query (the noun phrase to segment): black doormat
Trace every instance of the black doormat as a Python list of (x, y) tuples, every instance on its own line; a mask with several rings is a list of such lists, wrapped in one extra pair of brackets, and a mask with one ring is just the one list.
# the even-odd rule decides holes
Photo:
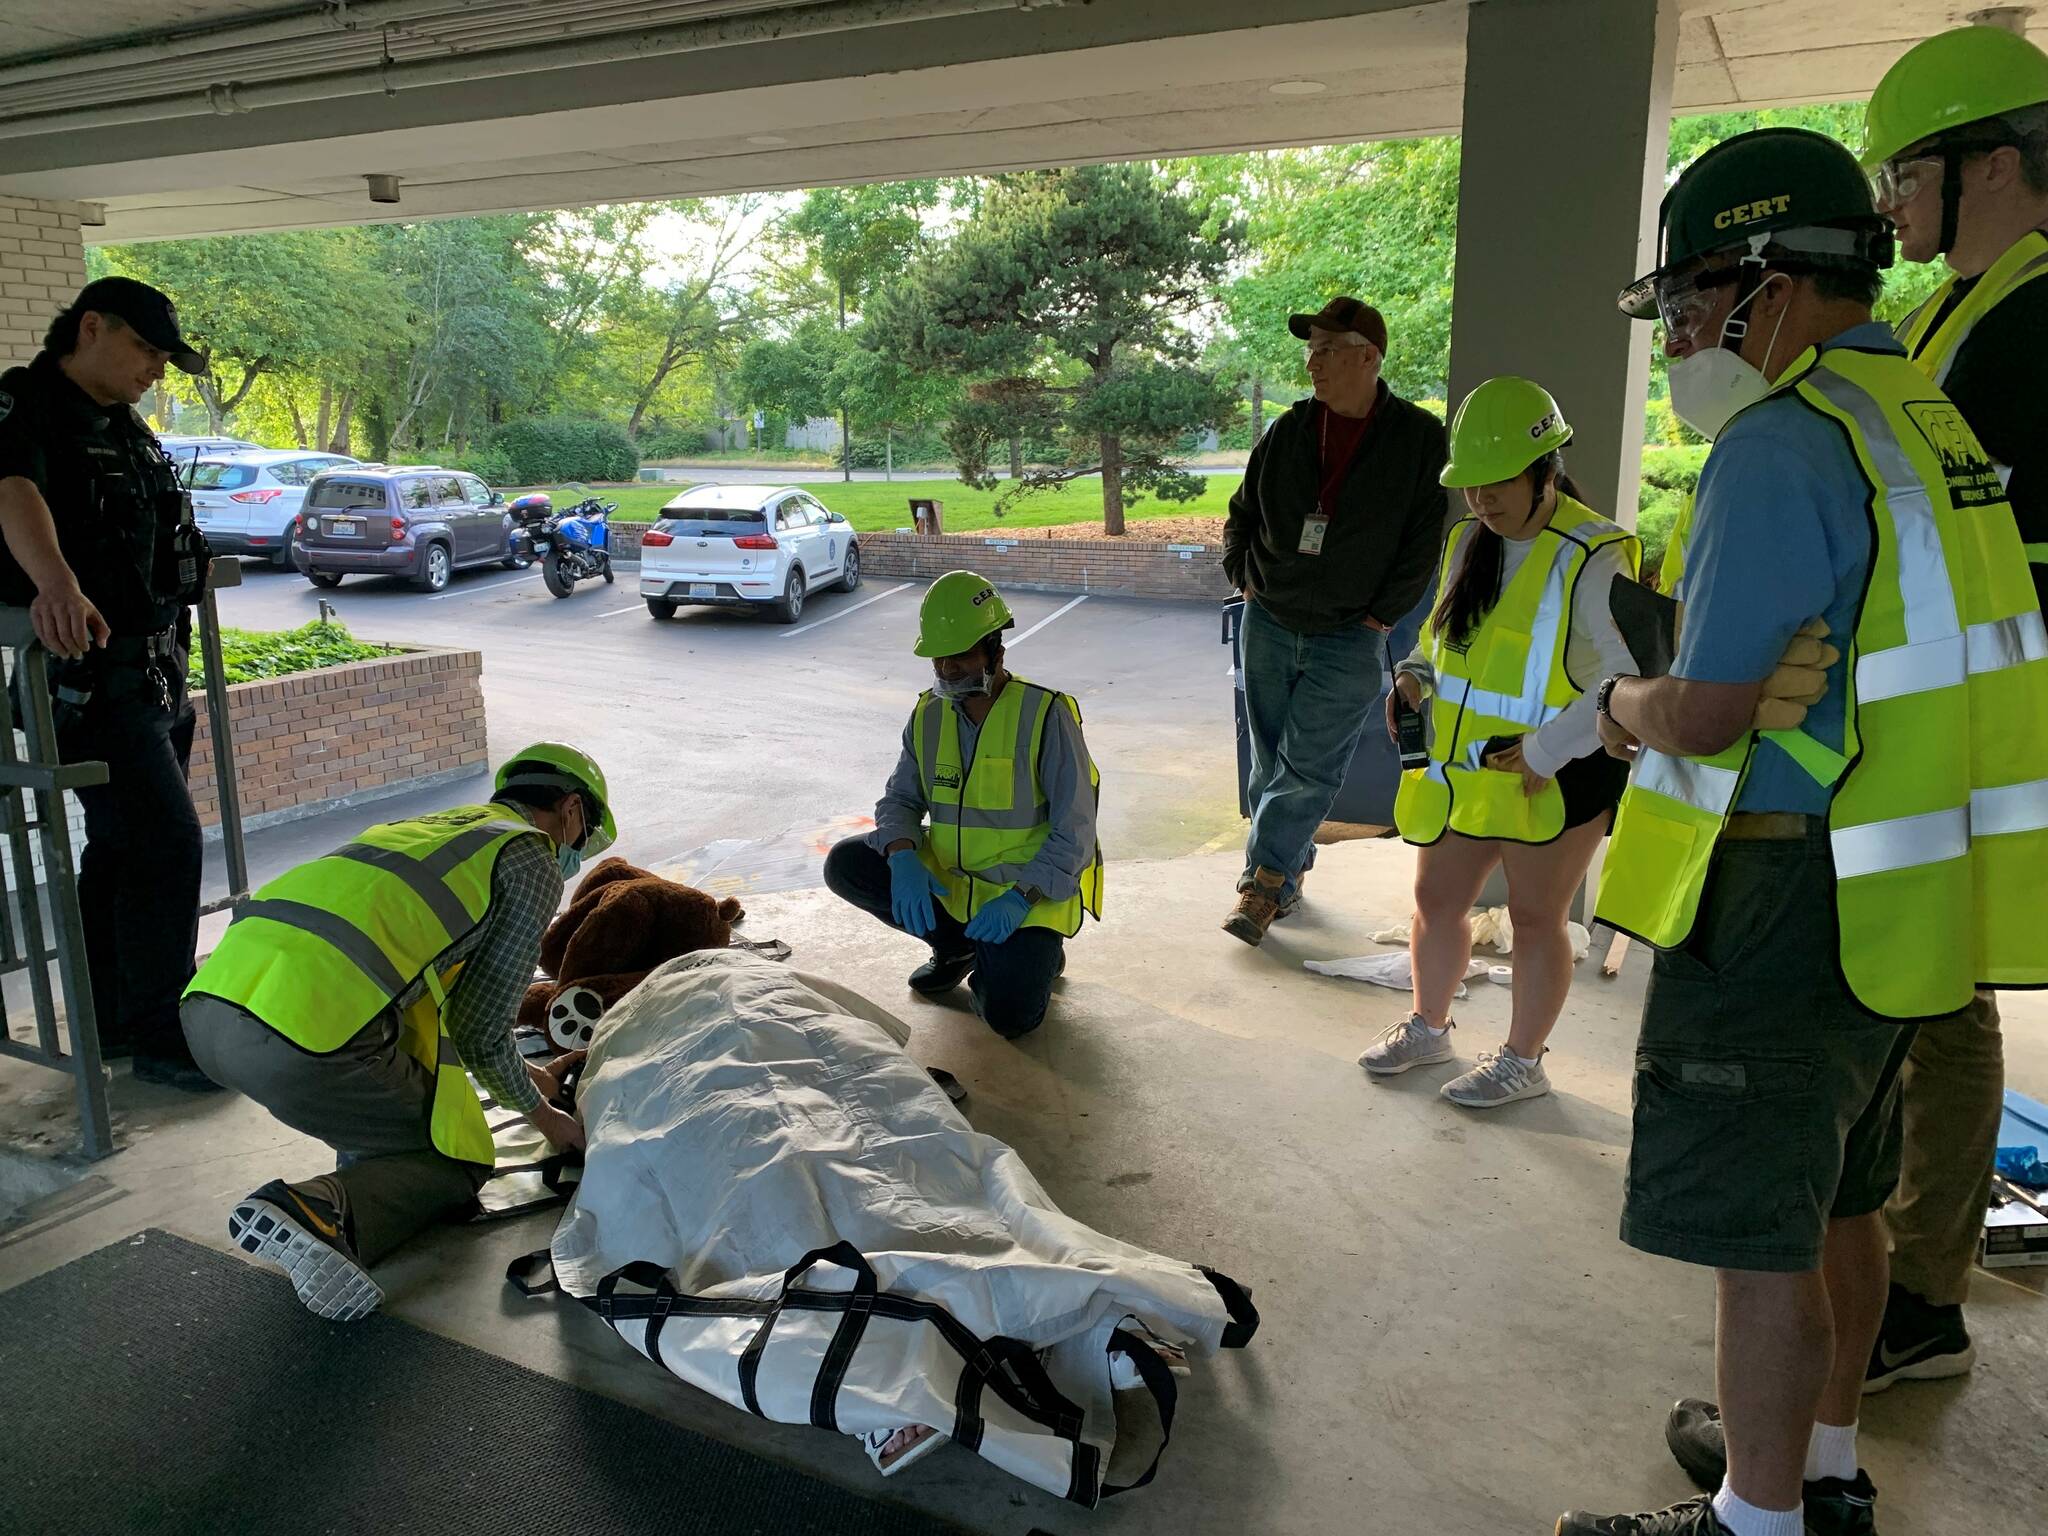
[(209, 1536), (384, 1536), (388, 1533), (494, 1536), (797, 1536), (961, 1536), (959, 1529), (900, 1506), (873, 1501), (383, 1315), (343, 1326), (307, 1314), (279, 1275), (152, 1229), (0, 1294), (0, 1533), (205, 1533)]

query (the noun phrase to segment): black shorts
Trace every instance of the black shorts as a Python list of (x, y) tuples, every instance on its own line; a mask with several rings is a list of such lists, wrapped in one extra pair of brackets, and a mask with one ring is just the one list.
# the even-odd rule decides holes
[(1656, 954), (1635, 1060), (1633, 1129), (1620, 1236), (1633, 1247), (1684, 1261), (1733, 1270), (1803, 1272), (1819, 1267), (1828, 1223), (1880, 1210), (1897, 1184), (1901, 1146), (1898, 1075), (1916, 1027), (1872, 1015), (1855, 1000), (1839, 970), (1833, 866), (1824, 828), (1797, 840), (1726, 840), (1716, 848), (1692, 934), (1683, 946)]
[(1628, 763), (1610, 756), (1603, 750), (1596, 750), (1592, 755), (1572, 759), (1561, 767), (1555, 781), (1563, 798), (1566, 828), (1577, 827), (1609, 814), (1615, 809), (1626, 786), (1630, 770)]

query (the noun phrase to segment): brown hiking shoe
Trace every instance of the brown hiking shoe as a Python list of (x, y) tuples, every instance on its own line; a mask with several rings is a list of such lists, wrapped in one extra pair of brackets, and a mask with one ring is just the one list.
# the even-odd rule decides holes
[(1280, 893), (1286, 878), (1278, 872), (1262, 867), (1254, 871), (1251, 885), (1240, 893), (1237, 904), (1221, 925), (1223, 930), (1252, 946), (1260, 945), (1272, 923), (1280, 916)]

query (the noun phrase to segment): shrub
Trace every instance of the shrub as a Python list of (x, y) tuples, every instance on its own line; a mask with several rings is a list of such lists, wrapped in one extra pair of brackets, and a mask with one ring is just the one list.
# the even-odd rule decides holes
[(476, 445), (457, 453), (443, 453), (438, 460), (444, 467), (463, 470), (476, 475), (494, 488), (521, 484), (513, 458), (499, 447)]
[(670, 423), (660, 423), (644, 427), (635, 442), (643, 461), (687, 458), (708, 452), (709, 438), (703, 430)]
[(640, 460), (636, 446), (621, 428), (606, 422), (554, 416), (514, 422), (497, 429), (488, 446), (505, 455), (512, 471), (512, 483), (524, 485), (633, 480), (637, 474)]
[[(222, 660), (226, 683), (233, 684), (298, 673), (394, 654), (396, 648), (357, 641), (341, 622), (315, 622), (289, 632), (264, 632), (225, 627), (221, 632)], [(188, 687), (196, 690), (205, 686), (204, 652), (194, 649)]]

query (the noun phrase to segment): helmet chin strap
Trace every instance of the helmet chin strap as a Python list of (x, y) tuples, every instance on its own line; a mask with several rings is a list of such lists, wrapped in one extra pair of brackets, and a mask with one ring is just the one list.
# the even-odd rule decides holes
[(1943, 164), (1941, 224), (1936, 254), (1946, 254), (1951, 251), (1958, 237), (1960, 203), (1962, 188), (1962, 154), (1945, 149), (1940, 156)]
[(1749, 322), (1743, 314), (1746, 307), (1769, 279), (1762, 252), (1769, 239), (1768, 235), (1757, 235), (1750, 238), (1749, 251), (1740, 261), (1741, 275), (1736, 286), (1735, 299), (1728, 320), (1724, 322), (1718, 345), (1739, 355), (1742, 342), (1748, 334)]

